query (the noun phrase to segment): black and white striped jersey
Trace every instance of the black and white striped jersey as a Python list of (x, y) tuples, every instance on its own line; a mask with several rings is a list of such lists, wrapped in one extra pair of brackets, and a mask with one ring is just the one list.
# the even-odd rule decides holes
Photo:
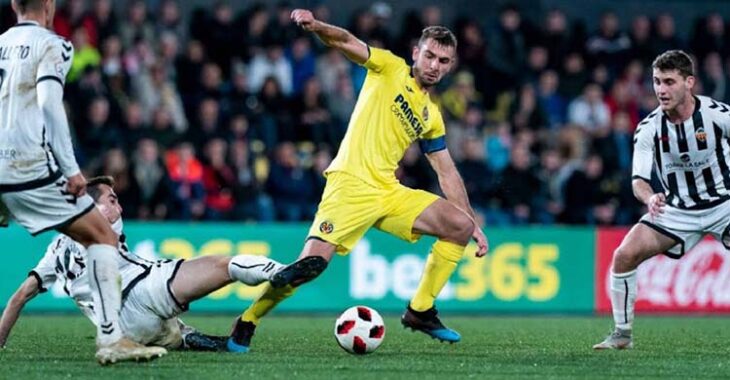
[[(85, 248), (80, 244), (64, 234), (58, 234), (49, 245), (43, 257), (29, 274), (38, 280), (40, 291), (44, 292), (56, 285), (57, 289), (73, 299), (79, 308), (95, 323), (93, 308), (93, 300), (87, 273), (88, 262)], [(123, 296), (127, 293), (128, 289), (148, 275), (153, 265), (165, 262), (165, 260), (153, 261), (144, 259), (130, 252), (125, 240), (125, 236), (121, 234), (116, 258), (122, 280)]]
[(632, 179), (640, 178), (649, 181), (653, 167), (656, 171), (663, 187), (669, 205), (683, 209), (705, 209), (718, 204), (730, 198), (730, 106), (704, 96), (696, 96), (695, 110), (690, 118), (679, 124), (672, 124), (659, 107), (639, 123), (635, 132)]
[[(28, 21), (13, 26), (0, 36), (0, 184), (5, 185), (25, 184), (39, 179), (48, 177), (59, 170), (65, 174), (78, 173), (78, 167), (73, 153), (65, 114), (61, 115), (64, 119), (60, 122), (49, 117), (40, 106), (36, 84), (47, 81), (57, 82), (56, 86), (63, 86), (73, 61), (74, 51), (71, 43), (34, 22)], [(58, 112), (64, 113), (62, 107)]]

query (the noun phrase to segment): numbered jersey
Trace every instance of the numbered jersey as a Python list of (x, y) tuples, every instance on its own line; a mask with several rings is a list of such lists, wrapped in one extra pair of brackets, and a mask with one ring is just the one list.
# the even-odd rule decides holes
[[(64, 293), (73, 299), (78, 306), (91, 320), (95, 322), (93, 310), (93, 299), (89, 285), (87, 272), (88, 262), (85, 248), (66, 235), (59, 234), (49, 245), (44, 256), (29, 274), (37, 278), (41, 292), (45, 292), (57, 282)], [(120, 273), (122, 277), (123, 301), (135, 284), (149, 275), (152, 267), (165, 261), (152, 261), (143, 259), (130, 252), (125, 241), (125, 236), (121, 235), (119, 241), (119, 253), (116, 257)]]
[(51, 150), (50, 141), (50, 130), (44, 123), (44, 117), (38, 104), (36, 86), (38, 82), (49, 80), (58, 82), (63, 86), (73, 59), (73, 47), (70, 43), (52, 32), (32, 22), (22, 22), (11, 28), (0, 36), (0, 184), (22, 184), (47, 177), (59, 168)]

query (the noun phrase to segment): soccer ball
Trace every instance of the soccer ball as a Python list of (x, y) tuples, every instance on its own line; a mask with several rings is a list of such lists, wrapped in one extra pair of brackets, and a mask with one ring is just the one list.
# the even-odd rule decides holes
[(348, 309), (342, 313), (335, 323), (334, 334), (339, 345), (346, 351), (352, 354), (362, 355), (370, 353), (376, 350), (382, 343), (385, 333), (385, 326), (382, 317), (375, 310), (365, 306), (355, 306)]

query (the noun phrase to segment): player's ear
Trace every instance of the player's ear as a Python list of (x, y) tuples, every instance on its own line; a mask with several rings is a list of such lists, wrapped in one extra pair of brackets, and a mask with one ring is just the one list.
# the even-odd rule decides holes
[(687, 88), (691, 90), (694, 86), (696, 82), (696, 77), (691, 75), (687, 77), (685, 81), (687, 86)]
[(412, 53), (412, 58), (413, 62), (417, 62), (416, 61), (420, 52), (420, 41), (413, 46)]

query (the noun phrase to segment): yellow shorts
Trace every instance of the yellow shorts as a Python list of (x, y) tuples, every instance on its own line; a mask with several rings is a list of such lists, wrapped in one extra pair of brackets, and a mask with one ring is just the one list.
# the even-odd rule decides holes
[(407, 241), (415, 243), (421, 236), (412, 231), (415, 220), (426, 208), (440, 198), (436, 195), (422, 190), (411, 189), (399, 184), (388, 188), (377, 188), (351, 175), (341, 172), (331, 172), (327, 178), (327, 183), (313, 223), (309, 231), (308, 237), (314, 237), (331, 243), (337, 246), (337, 252), (343, 254), (349, 252), (365, 234), (369, 228), (374, 227)]

